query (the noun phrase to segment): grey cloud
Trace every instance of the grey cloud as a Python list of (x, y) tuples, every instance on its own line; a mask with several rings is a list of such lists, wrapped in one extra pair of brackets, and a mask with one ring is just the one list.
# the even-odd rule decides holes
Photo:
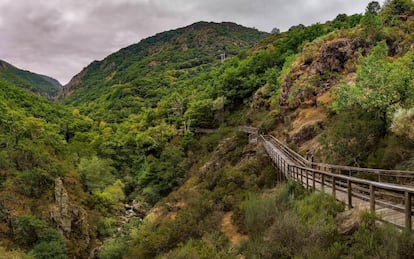
[(362, 13), (369, 0), (332, 0), (328, 1), (316, 0), (301, 1), (297, 0), (284, 1), (280, 0), (185, 0), (96, 0), (92, 1), (76, 0), (51, 0), (47, 1), (27, 0), (0, 0), (0, 58), (22, 68), (49, 75), (54, 77), (65, 83), (75, 74), (95, 59), (100, 59), (117, 50), (159, 32), (187, 25), (200, 20), (211, 21), (232, 21), (269, 32), (274, 26), (286, 31), (291, 26), (301, 23), (309, 24), (334, 18), (339, 13)]

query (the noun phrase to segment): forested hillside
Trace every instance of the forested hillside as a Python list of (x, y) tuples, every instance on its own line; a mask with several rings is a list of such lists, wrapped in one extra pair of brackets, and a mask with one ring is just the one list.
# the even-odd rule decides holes
[[(260, 39), (268, 35), (255, 29), (246, 28), (232, 23), (215, 23), (199, 22), (184, 28), (161, 33), (123, 49), (109, 56), (102, 61), (95, 61), (72, 79), (70, 83), (62, 89), (61, 96), (67, 96), (62, 102), (80, 107), (87, 113), (110, 122), (120, 122), (132, 114), (140, 112), (142, 109), (155, 107), (162, 97), (169, 96), (178, 91), (191, 91), (190, 87), (198, 87), (185, 84), (191, 79), (210, 70), (212, 66), (220, 63), (222, 53), (228, 57), (235, 56), (241, 51), (250, 48)], [(113, 110), (111, 114), (105, 113), (107, 109)]]
[[(413, 258), (414, 238), (410, 233), (401, 232), (386, 224), (376, 225), (375, 215), (365, 212), (344, 212), (344, 205), (327, 195), (307, 192), (297, 184), (277, 182), (275, 171), (260, 144), (249, 143), (247, 134), (234, 130), (238, 125), (252, 125), (279, 138), (301, 154), (311, 152), (319, 162), (393, 169), (414, 170), (413, 117), (414, 84), (414, 4), (411, 0), (391, 0), (382, 6), (372, 1), (362, 15), (337, 15), (334, 20), (321, 24), (292, 26), (288, 31), (271, 35), (230, 23), (197, 23), (184, 28), (158, 34), (121, 50), (100, 61), (95, 61), (77, 75), (61, 91), (56, 104), (19, 88), (20, 81), (0, 78), (0, 255), (42, 258), (90, 257), (108, 258)], [(357, 224), (350, 227), (340, 227), (351, 216)], [(196, 133), (201, 129), (211, 129), (209, 134)]]
[(54, 98), (57, 94), (61, 87), (61, 84), (56, 80), (47, 76), (33, 73), (32, 72), (19, 69), (11, 65), (4, 61), (0, 60), (0, 79), (6, 81), (15, 85), (19, 87), (27, 89), (34, 93), (39, 95), (44, 96), (50, 99)]
[[(84, 190), (82, 186), (81, 176), (76, 172), (80, 154), (89, 149), (89, 143), (80, 141), (69, 141), (76, 135), (89, 134), (94, 131), (100, 131), (91, 119), (74, 114), (65, 107), (52, 103), (46, 99), (35, 95), (8, 82), (0, 81), (0, 107), (1, 113), (0, 136), (0, 230), (0, 245), (8, 249), (21, 249), (27, 251), (36, 258), (44, 258), (43, 255), (47, 255), (51, 258), (64, 258), (67, 254), (79, 256), (84, 255), (96, 245), (96, 234), (94, 230), (94, 219), (95, 215), (90, 206), (85, 206), (86, 202), (90, 197)], [(64, 179), (65, 187), (59, 187), (60, 179)]]

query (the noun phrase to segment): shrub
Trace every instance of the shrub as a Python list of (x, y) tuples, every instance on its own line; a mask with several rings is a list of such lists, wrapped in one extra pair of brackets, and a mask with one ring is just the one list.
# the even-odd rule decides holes
[(19, 246), (30, 247), (39, 241), (42, 234), (47, 228), (47, 223), (31, 215), (23, 215), (15, 219), (13, 223), (13, 231), (16, 242)]
[(65, 259), (67, 258), (66, 251), (67, 253), (66, 248), (63, 243), (59, 241), (55, 241), (47, 242), (43, 241), (45, 242), (41, 242), (34, 246), (34, 247), (29, 254), (30, 255), (34, 257), (36, 259)]
[(118, 238), (119, 239), (109, 239), (105, 241), (103, 247), (100, 251), (98, 257), (100, 259), (106, 259), (123, 258), (126, 253), (128, 249), (127, 243), (123, 240)]
[(111, 236), (114, 232), (114, 227), (116, 226), (116, 222), (118, 222), (113, 218), (102, 218), (98, 223), (97, 228), (98, 234), (102, 237), (107, 237)]
[(399, 136), (403, 136), (407, 138), (409, 140), (414, 142), (414, 122), (413, 124), (414, 116), (414, 108), (410, 108), (412, 109), (399, 109), (394, 113), (391, 126), (390, 128), (392, 132)]
[(233, 258), (226, 252), (226, 238), (220, 233), (214, 233), (210, 234), (205, 234), (200, 240), (191, 239), (181, 246), (166, 254), (164, 258), (174, 258), (178, 259), (197, 258)]
[(79, 165), (79, 170), (87, 188), (90, 192), (99, 191), (103, 190), (104, 188), (113, 183), (115, 179), (113, 175), (114, 169), (111, 165), (111, 161), (107, 160), (101, 159), (95, 156), (90, 159), (88, 158), (82, 158)]
[(249, 234), (254, 235), (261, 234), (264, 230), (268, 228), (273, 221), (278, 211), (277, 209), (277, 205), (272, 197), (261, 198), (254, 194), (249, 194), (246, 200), (241, 203), (241, 207), (244, 212), (245, 225), (246, 225)]

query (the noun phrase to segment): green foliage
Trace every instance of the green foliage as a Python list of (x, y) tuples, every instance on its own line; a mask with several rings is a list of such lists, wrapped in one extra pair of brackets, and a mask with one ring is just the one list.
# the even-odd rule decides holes
[(34, 246), (34, 247), (29, 254), (30, 255), (34, 257), (36, 259), (65, 259), (67, 258), (66, 249), (64, 245), (60, 242), (56, 241), (53, 241), (49, 242), (41, 242)]
[[(348, 235), (342, 235), (338, 234), (335, 222), (335, 215), (344, 210), (344, 204), (337, 202), (332, 196), (321, 193), (314, 193), (298, 196), (294, 199), (287, 199), (291, 195), (286, 195), (292, 187), (280, 186), (276, 193), (260, 197), (256, 196), (248, 198), (245, 203), (256, 210), (245, 209), (246, 220), (254, 215), (269, 215), (257, 222), (248, 228), (249, 239), (243, 243), (239, 250), (242, 255), (248, 258), (378, 258), (408, 258), (412, 257), (413, 238), (412, 233), (402, 232), (387, 224), (381, 225), (376, 224), (377, 216), (367, 212), (362, 214), (360, 227), (355, 233)], [(277, 201), (288, 201), (290, 206)], [(261, 206), (271, 200), (274, 201), (265, 206)], [(269, 206), (273, 213), (267, 213)], [(251, 220), (245, 223), (252, 224)]]
[(376, 118), (375, 114), (362, 111), (345, 111), (332, 118), (332, 123), (326, 131), (320, 141), (324, 145), (324, 149), (327, 154), (329, 154), (329, 162), (348, 165), (364, 166), (364, 162), (367, 158), (375, 149), (380, 138), (383, 137), (386, 131), (386, 127), (382, 121)]
[(409, 109), (404, 109), (400, 108), (394, 113), (390, 129), (394, 134), (405, 137), (411, 141), (414, 141), (414, 122), (413, 124), (414, 116), (414, 110), (413, 108)]
[[(266, 34), (253, 29), (247, 28), (231, 23), (220, 23), (222, 24), (200, 22), (184, 28), (159, 34), (151, 37), (111, 55), (101, 62), (94, 62), (84, 70), (80, 81), (70, 86), (74, 90), (78, 90), (66, 100), (76, 105), (82, 104), (84, 109), (108, 121), (118, 121), (126, 119), (130, 114), (139, 112), (144, 107), (152, 107), (163, 97), (173, 93), (177, 89), (188, 91), (183, 84), (188, 85), (185, 81), (194, 81), (190, 78), (209, 70), (211, 66), (219, 64), (219, 54), (225, 51), (228, 56), (234, 56), (241, 50), (253, 45), (259, 39), (263, 38)], [(107, 109), (113, 110), (112, 114), (104, 114)], [(194, 88), (197, 84), (193, 84), (190, 88)]]
[(318, 222), (325, 217), (328, 218), (332, 216), (336, 216), (336, 214), (344, 210), (344, 204), (340, 203), (332, 196), (322, 193), (314, 193), (299, 201), (296, 204), (299, 218), (306, 224), (311, 224), (322, 223)]
[(59, 82), (52, 78), (46, 76), (40, 75), (27, 71), (21, 70), (5, 62), (0, 60), (0, 80), (3, 80), (22, 88), (27, 89), (37, 94), (50, 98), (56, 96), (61, 86)]
[(409, 162), (411, 154), (411, 146), (410, 142), (403, 137), (399, 137), (395, 135), (388, 135), (378, 143), (378, 147), (374, 152), (369, 155), (367, 161), (366, 166), (370, 168), (376, 168), (393, 169), (402, 162), (407, 166), (406, 170), (411, 170), (408, 168), (412, 168), (412, 166), (409, 166)]
[(112, 239), (107, 239), (104, 243), (103, 250), (102, 248), (99, 252), (98, 258), (101, 259), (106, 259), (123, 258), (123, 257), (126, 253), (128, 248), (127, 243), (126, 243), (122, 240), (118, 239), (114, 239), (110, 238)]
[(191, 239), (181, 246), (172, 251), (165, 255), (168, 258), (175, 258), (179, 259), (194, 258), (235, 258), (225, 251), (227, 250), (226, 241), (224, 237), (218, 233), (204, 235), (202, 239), (198, 240)]
[(52, 259), (54, 258), (63, 259), (67, 258), (67, 250), (64, 241), (63, 237), (54, 229), (48, 228), (42, 235), (38, 243), (32, 249), (29, 254), (30, 255), (37, 259)]
[(366, 14), (370, 14), (377, 15), (381, 8), (380, 4), (376, 1), (373, 1), (369, 3), (366, 8)]
[(122, 206), (122, 201), (126, 198), (123, 190), (125, 186), (122, 181), (118, 179), (113, 184), (108, 186), (102, 191), (95, 190), (93, 193), (92, 199), (94, 203), (94, 207), (100, 211), (105, 214), (115, 211), (120, 210)]
[(159, 228), (158, 228), (148, 221), (139, 227), (138, 232), (133, 235), (137, 237), (133, 241), (133, 246), (131, 246), (131, 252), (133, 257), (143, 258), (154, 257), (158, 254), (164, 253), (175, 247), (180, 243), (191, 238), (200, 238), (204, 232), (208, 231), (212, 225), (209, 221), (209, 216), (211, 212), (212, 206), (211, 202), (207, 199), (207, 195), (202, 195), (190, 204), (178, 214), (175, 220)]
[(17, 244), (24, 247), (30, 247), (37, 243), (41, 238), (41, 237), (47, 228), (47, 223), (31, 215), (22, 215), (16, 219), (13, 223), (13, 231), (15, 239)]
[(250, 194), (247, 198), (247, 200), (241, 203), (241, 208), (245, 215), (245, 224), (247, 228), (247, 231), (253, 235), (257, 234), (261, 234), (264, 230), (268, 228), (271, 223), (275, 220), (274, 218), (277, 214), (277, 205), (274, 199), (269, 198), (265, 199), (261, 199), (255, 195)]
[[(302, 187), (290, 181), (289, 183), (278, 187), (277, 192), (260, 198), (249, 198), (246, 202), (245, 217), (249, 236), (249, 240), (243, 243), (240, 250), (243, 255), (250, 258), (279, 258), (308, 257), (312, 258), (320, 256), (325, 258), (328, 253), (334, 253), (334, 249), (332, 248), (338, 239), (334, 219), (335, 214), (343, 210), (343, 205), (339, 204), (334, 198), (327, 195), (315, 193), (307, 195), (303, 195), (304, 191)], [(251, 219), (257, 220), (256, 222)]]
[[(98, 258), (120, 258), (126, 256), (141, 258), (161, 256), (176, 258), (227, 258), (240, 254), (249, 258), (324, 258), (380, 256), (396, 257), (395, 248), (412, 248), (412, 242), (390, 240), (390, 252), (383, 252), (380, 246), (387, 240), (384, 233), (366, 224), (356, 236), (341, 236), (336, 231), (333, 218), (344, 207), (331, 197), (320, 194), (306, 195), (302, 187), (292, 182), (280, 187), (273, 193), (260, 194), (259, 190), (265, 187), (273, 188), (276, 183), (274, 171), (260, 148), (254, 157), (246, 155), (246, 134), (234, 134), (233, 126), (247, 122), (245, 115), (252, 94), (263, 87), (263, 100), (265, 104), (278, 99), (281, 83), (287, 80), (299, 51), (307, 65), (318, 52), (325, 35), (345, 35), (367, 43), (367, 48), (384, 38), (367, 57), (361, 57), (355, 85), (338, 86), (331, 124), (327, 124), (322, 141), (331, 158), (344, 164), (381, 164), (383, 160), (395, 165), (404, 159), (391, 156), (385, 149), (400, 146), (395, 138), (381, 143), (392, 118), (391, 130), (396, 134), (410, 139), (411, 119), (409, 112), (400, 112), (399, 107), (408, 110), (414, 104), (413, 79), (413, 51), (407, 51), (407, 43), (412, 41), (403, 30), (410, 31), (410, 24), (401, 24), (399, 14), (411, 11), (410, 6), (392, 1), (377, 15), (378, 7), (374, 1), (369, 5), (365, 16), (340, 14), (333, 21), (323, 24), (293, 26), (288, 32), (271, 35), (249, 51), (245, 50), (267, 34), (228, 23), (220, 24), (199, 23), (186, 28), (159, 34), (122, 50), (88, 66), (71, 86), (73, 94), (61, 102), (74, 106), (70, 109), (34, 96), (15, 87), (19, 83), (3, 80), (0, 84), (0, 191), (7, 188), (42, 201), (50, 199), (54, 179), (69, 174), (80, 178), (88, 193), (83, 201), (92, 210), (99, 237), (107, 238)], [(62, 238), (51, 233), (46, 223), (32, 216), (23, 216), (13, 221), (13, 233), (18, 244), (31, 250), (30, 255), (36, 258), (65, 258), (66, 251)], [(115, 216), (122, 208), (122, 202), (135, 199), (154, 204), (182, 185), (189, 175), (201, 168), (194, 181), (197, 186), (177, 191), (166, 209), (171, 220), (125, 225), (121, 234), (115, 230)], [(223, 214), (234, 211), (232, 220), (242, 233), (250, 237), (238, 251), (231, 250), (225, 237), (218, 233)], [(290, 102), (294, 107), (296, 94), (304, 82), (309, 83), (305, 90), (310, 92), (332, 72), (310, 78), (302, 77), (296, 84)], [(280, 118), (269, 115), (260, 127), (270, 131)], [(210, 135), (197, 134), (195, 128), (219, 129)], [(187, 196), (183, 207), (175, 208), (175, 197)], [(394, 25), (383, 30), (388, 13), (393, 16)], [(220, 63), (218, 55), (224, 51), (229, 55), (225, 63)], [(404, 40), (404, 48), (398, 49), (396, 41)], [(364, 242), (370, 242), (366, 248), (360, 248)], [(389, 53), (399, 53), (391, 59)]]
[(91, 158), (82, 158), (79, 164), (79, 171), (84, 180), (85, 185), (90, 192), (94, 192), (103, 190), (106, 187), (115, 181), (115, 179), (113, 175), (114, 169), (111, 165), (111, 161), (98, 158), (95, 156)]
[(23, 171), (19, 173), (15, 181), (16, 185), (20, 187), (18, 191), (23, 194), (30, 197), (31, 196), (39, 198), (44, 191), (51, 187), (53, 183), (53, 179), (46, 171), (38, 169), (27, 171)]
[(375, 14), (370, 12), (371, 11), (367, 11), (366, 15), (362, 17), (361, 22), (363, 29), (362, 33), (362, 37), (368, 41), (369, 42), (376, 42), (381, 38), (383, 31), (382, 33), (382, 28), (383, 24), (381, 18)]
[(381, 15), (383, 15), (386, 19), (387, 23), (391, 25), (395, 25), (398, 23), (398, 19), (399, 19), (398, 15), (405, 14), (409, 14), (413, 12), (414, 10), (414, 3), (410, 0), (387, 0), (384, 5), (382, 10), (381, 11)]
[(414, 91), (412, 86), (414, 71), (413, 54), (414, 52), (410, 51), (403, 56), (392, 63), (388, 62), (387, 57), (388, 49), (385, 42), (380, 42), (372, 51), (370, 55), (362, 60), (362, 63), (357, 72), (357, 82), (355, 86), (342, 85), (337, 92), (337, 99), (333, 107), (338, 111), (357, 106), (369, 112), (374, 112), (378, 118), (388, 122), (397, 107), (413, 103)]
[(376, 216), (367, 212), (361, 215), (361, 226), (352, 237), (352, 241), (354, 244), (349, 252), (356, 257), (368, 257), (391, 258), (402, 258), (401, 255), (406, 252), (399, 250), (399, 246), (403, 246), (407, 245), (407, 240), (404, 240), (405, 234), (400, 234), (396, 228), (387, 224), (382, 227), (377, 227), (375, 223)]
[(117, 222), (116, 219), (112, 218), (104, 218), (100, 220), (97, 225), (98, 229), (98, 234), (102, 237), (109, 237), (113, 235), (114, 233), (114, 229), (116, 225)]

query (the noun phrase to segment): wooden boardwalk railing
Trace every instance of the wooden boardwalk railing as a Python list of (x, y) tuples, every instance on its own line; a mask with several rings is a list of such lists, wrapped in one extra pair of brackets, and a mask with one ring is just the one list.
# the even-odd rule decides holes
[(401, 185), (405, 185), (414, 184), (414, 172), (410, 171), (390, 170), (377, 169), (343, 166), (312, 162), (307, 160), (286, 146), (274, 137), (270, 135), (265, 136), (269, 141), (286, 154), (296, 163), (306, 167), (310, 167), (315, 169), (342, 175), (353, 176), (379, 182), (389, 183), (393, 183)]
[(349, 208), (357, 207), (361, 209), (367, 209), (380, 215), (382, 220), (411, 231), (413, 223), (413, 206), (414, 188), (406, 184), (414, 184), (414, 172), (405, 171), (374, 169), (342, 166), (318, 163), (309, 161), (282, 143), (277, 139), (270, 135), (260, 135), (257, 128), (246, 126), (237, 127), (237, 129), (244, 132), (257, 135), (262, 143), (267, 153), (274, 164), (278, 168), (280, 175), (287, 179), (291, 179), (301, 184), (307, 189), (320, 191), (330, 193), (339, 200), (345, 202)]
[[(390, 178), (396, 177), (406, 179), (412, 179), (413, 172), (401, 171), (393, 171), (337, 166), (313, 163), (308, 161), (304, 158), (284, 145), (274, 137), (267, 135), (265, 136), (261, 135), (260, 137), (266, 151), (273, 162), (286, 179), (291, 179), (302, 184), (305, 188), (327, 192), (331, 192), (333, 196), (347, 204), (349, 209), (355, 206), (364, 209), (368, 209), (381, 215), (383, 220), (410, 230), (412, 229), (412, 222), (413, 206), (412, 199), (414, 195), (414, 189), (408, 186), (389, 183), (380, 182), (373, 180), (363, 179), (351, 175), (355, 172), (360, 173), (373, 173), (377, 175), (386, 176)], [(344, 175), (342, 170), (351, 171), (350, 175)], [(340, 169), (337, 174), (329, 171), (333, 169), (335, 170)]]

